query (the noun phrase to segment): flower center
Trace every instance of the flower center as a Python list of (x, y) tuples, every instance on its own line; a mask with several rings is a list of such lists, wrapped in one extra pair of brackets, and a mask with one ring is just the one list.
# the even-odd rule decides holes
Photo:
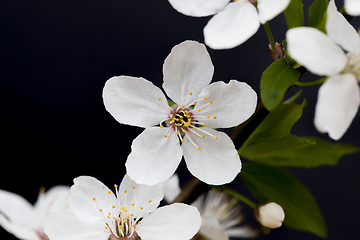
[(345, 70), (346, 72), (351, 73), (355, 75), (358, 81), (360, 81), (360, 54), (351, 53), (347, 53), (347, 64)]
[[(164, 136), (167, 137), (172, 131), (178, 136), (181, 143), (184, 142), (184, 136), (187, 135), (187, 139), (200, 151), (202, 147), (197, 145), (188, 133), (190, 132), (193, 133), (192, 136), (196, 136), (201, 138), (205, 138), (205, 136), (209, 136), (217, 140), (219, 137), (213, 135), (205, 130), (201, 129), (202, 127), (206, 127), (206, 123), (204, 123), (204, 120), (215, 119), (218, 117), (214, 116), (205, 116), (200, 115), (200, 112), (208, 107), (212, 106), (214, 102), (209, 101), (207, 97), (199, 99), (191, 103), (186, 106), (179, 106), (175, 104), (170, 108), (169, 106), (170, 112), (168, 118), (163, 120), (160, 124), (160, 128), (163, 128), (165, 126), (169, 128)], [(205, 101), (207, 102), (202, 105), (202, 109), (194, 109), (198, 102)], [(191, 96), (193, 92), (189, 92), (189, 96)], [(161, 98), (158, 99), (161, 100)]]
[[(136, 225), (141, 224), (141, 220), (146, 212), (147, 206), (136, 206), (135, 202), (131, 203), (131, 207), (127, 208), (128, 204), (127, 199), (128, 190), (124, 190), (125, 201), (122, 203), (120, 202), (118, 185), (114, 184), (117, 201), (118, 203), (110, 202), (114, 200), (108, 196), (113, 192), (106, 190), (105, 186), (102, 187), (104, 194), (104, 198), (105, 206), (101, 206), (100, 207), (95, 197), (93, 199), (102, 217), (105, 221), (105, 231), (109, 232), (110, 236), (109, 239), (113, 240), (118, 239), (136, 239)], [(140, 208), (141, 212), (140, 216), (134, 216), (133, 213), (136, 208)], [(135, 187), (132, 187), (133, 199), (135, 199)], [(149, 204), (153, 201), (149, 200), (148, 202)], [(116, 205), (116, 203), (119, 207), (119, 210)]]

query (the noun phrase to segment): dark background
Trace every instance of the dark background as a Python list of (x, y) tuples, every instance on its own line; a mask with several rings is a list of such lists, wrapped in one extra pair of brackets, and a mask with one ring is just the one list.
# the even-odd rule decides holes
[[(162, 64), (172, 47), (187, 39), (203, 42), (202, 30), (210, 18), (194, 18), (185, 16), (175, 11), (166, 0), (148, 1), (122, 0), (10, 0), (0, 2), (0, 105), (1, 167), (0, 188), (23, 196), (34, 204), (41, 186), (49, 187), (60, 184), (71, 185), (72, 179), (80, 175), (92, 175), (109, 185), (120, 182), (125, 172), (124, 164), (129, 153), (132, 140), (141, 132), (140, 128), (122, 125), (115, 121), (102, 104), (102, 89), (106, 80), (116, 75), (142, 76), (160, 87), (162, 83)], [(317, 200), (326, 220), (329, 232), (329, 239), (358, 239), (356, 228), (359, 224), (360, 208), (359, 182), (360, 153), (342, 158), (337, 166), (325, 166), (309, 169), (289, 168), (309, 189)], [(263, 26), (248, 42), (229, 50), (208, 50), (215, 67), (214, 81), (233, 79), (246, 82), (259, 94), (259, 82), (262, 72), (272, 61), (267, 48), (268, 41)], [(317, 133), (313, 125), (314, 108), (316, 101), (318, 86), (305, 88), (300, 103), (305, 96), (308, 104), (301, 119), (295, 124), (292, 133), (302, 136), (309, 135), (328, 139), (327, 135)], [(310, 233), (295, 231), (282, 226), (267, 235), (261, 234), (257, 239), (320, 239)], [(359, 146), (360, 119), (358, 115), (340, 142)], [(269, 23), (276, 41), (281, 42), (285, 37), (286, 25), (283, 13)], [(258, 229), (250, 208), (244, 205), (243, 210), (246, 215), (245, 222)], [(253, 199), (246, 188), (239, 181), (231, 185), (245, 195)], [(178, 167), (182, 180), (190, 177), (184, 162)], [(0, 227), (0, 239), (16, 239)], [(320, 77), (306, 73), (301, 81), (315, 80)], [(360, 20), (355, 18), (351, 21), (355, 27), (360, 27)], [(304, 0), (305, 9), (313, 2)], [(288, 94), (295, 93), (299, 87)], [(343, 6), (341, 0), (337, 6)]]

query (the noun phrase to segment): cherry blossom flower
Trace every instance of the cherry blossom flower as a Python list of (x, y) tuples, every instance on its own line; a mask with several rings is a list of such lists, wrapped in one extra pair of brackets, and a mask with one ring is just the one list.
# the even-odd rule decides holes
[(10, 233), (20, 239), (27, 240), (48, 240), (48, 238), (43, 231), (43, 224), (44, 220), (48, 214), (60, 211), (62, 209), (66, 206), (66, 197), (69, 191), (69, 187), (63, 186), (56, 186), (45, 192), (44, 188), (41, 188), (37, 201), (34, 206), (22, 197), (16, 194), (2, 190), (0, 190), (0, 225)]
[[(198, 234), (199, 234), (209, 240), (229, 240), (229, 237), (236, 238), (251, 238), (256, 236), (257, 232), (247, 225), (239, 226), (243, 220), (244, 217), (241, 213), (241, 207), (237, 200), (224, 193), (223, 193), (212, 190), (207, 193), (202, 195), (194, 201), (191, 205), (196, 207), (200, 213), (202, 221), (200, 229)], [(165, 200), (168, 202), (173, 202), (181, 191), (178, 175), (174, 174), (169, 180), (165, 181), (164, 186)], [(194, 239), (198, 239), (195, 235)]]
[(285, 10), (290, 2), (290, 0), (257, 0), (257, 4), (257, 8), (251, 3), (256, 1), (246, 0), (239, 0), (231, 2), (228, 0), (169, 0), (170, 4), (179, 12), (188, 16), (199, 17), (215, 15), (204, 28), (204, 33), (205, 43), (210, 47), (214, 49), (226, 49), (235, 47), (246, 41), (257, 32), (261, 22), (263, 24), (272, 19)]
[(326, 34), (314, 28), (304, 27), (290, 29), (287, 33), (288, 50), (291, 57), (310, 71), (315, 74), (328, 76), (328, 79), (322, 85), (319, 90), (314, 122), (317, 129), (321, 132), (327, 132), (332, 139), (339, 140), (344, 134), (350, 125), (357, 112), (360, 102), (360, 93), (358, 83), (360, 79), (360, 38), (356, 31), (336, 9), (335, 2), (331, 0), (327, 10)]
[(199, 232), (204, 237), (209, 240), (229, 240), (229, 238), (252, 238), (257, 236), (257, 232), (252, 229), (246, 225), (240, 226), (240, 225), (244, 218), (240, 211), (241, 207), (236, 199), (229, 196), (223, 193), (212, 190), (205, 194), (202, 195), (191, 205), (196, 207), (200, 212), (202, 223)]
[(114, 184), (115, 194), (107, 187), (103, 183), (92, 177), (86, 176), (81, 176), (75, 179), (68, 198), (69, 204), (69, 208), (62, 211), (57, 214), (50, 214), (47, 218), (44, 224), (44, 230), (51, 240), (106, 240), (127, 239), (131, 240), (140, 238), (143, 240), (166, 240), (170, 239), (179, 240), (183, 240), (190, 239), (199, 229), (201, 222), (199, 213), (196, 208), (180, 203), (157, 208), (164, 195), (162, 183), (152, 186), (138, 185), (125, 174), (120, 186)]
[(126, 162), (127, 174), (139, 184), (153, 185), (166, 180), (172, 176), (181, 160), (183, 154), (189, 171), (197, 178), (209, 184), (219, 185), (232, 181), (240, 171), (241, 167), (240, 159), (231, 139), (225, 133), (214, 130), (213, 128), (227, 128), (235, 126), (247, 120), (253, 113), (256, 107), (257, 96), (250, 86), (245, 83), (232, 80), (227, 84), (223, 82), (217, 82), (210, 84), (214, 69), (209, 55), (204, 45), (194, 41), (186, 41), (174, 47), (166, 59), (163, 67), (164, 79), (163, 87), (169, 98), (177, 103), (170, 108), (165, 96), (160, 89), (146, 79), (126, 76), (113, 77), (106, 82), (103, 92), (104, 106), (119, 123), (146, 128), (132, 143), (132, 151)]

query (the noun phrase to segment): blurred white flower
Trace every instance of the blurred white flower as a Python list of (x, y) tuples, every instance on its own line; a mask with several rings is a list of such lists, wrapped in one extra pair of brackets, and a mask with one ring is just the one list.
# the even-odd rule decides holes
[(22, 197), (16, 194), (2, 190), (0, 190), (0, 225), (10, 233), (20, 239), (27, 240), (47, 240), (48, 238), (43, 231), (43, 224), (44, 220), (48, 214), (57, 212), (66, 207), (66, 197), (69, 191), (69, 187), (63, 186), (54, 186), (45, 193), (44, 188), (41, 188), (37, 201), (34, 206), (32, 205)]
[(240, 238), (251, 238), (256, 236), (258, 232), (256, 232), (248, 226), (239, 226), (243, 220), (243, 216), (240, 211), (241, 207), (236, 199), (229, 196), (223, 193), (212, 190), (205, 194), (201, 195), (192, 205), (198, 208), (200, 212), (202, 223), (199, 232), (200, 234), (209, 240), (229, 240), (229, 237)]
[(143, 240), (166, 240), (170, 239), (179, 240), (186, 240), (191, 238), (199, 229), (201, 223), (201, 219), (197, 209), (187, 205), (179, 203), (157, 208), (164, 196), (162, 183), (153, 186), (139, 185), (125, 175), (119, 187), (115, 184), (115, 194), (101, 182), (92, 177), (82, 176), (75, 179), (68, 198), (69, 205), (69, 209), (61, 211), (57, 214), (50, 214), (46, 219), (44, 226), (44, 230), (51, 240), (106, 240), (127, 239), (131, 240), (139, 237)]
[(326, 82), (321, 86), (319, 90), (314, 122), (317, 129), (321, 132), (327, 132), (332, 139), (339, 140), (344, 134), (350, 125), (358, 110), (360, 103), (360, 92), (358, 82), (360, 79), (360, 39), (357, 32), (337, 10), (335, 4), (334, 0), (331, 0), (327, 10), (326, 34), (314, 28), (306, 27), (295, 28), (288, 30), (286, 35), (289, 53), (292, 58), (315, 74), (328, 76)]
[(215, 15), (204, 28), (204, 33), (205, 43), (210, 47), (214, 49), (226, 49), (235, 47), (243, 43), (256, 33), (260, 25), (272, 19), (285, 10), (290, 2), (290, 0), (257, 0), (257, 8), (251, 3), (256, 1), (240, 0), (230, 2), (230, 0), (169, 0), (170, 4), (179, 12), (188, 16), (199, 17)]
[(279, 205), (274, 202), (270, 202), (258, 208), (258, 221), (264, 226), (272, 229), (280, 227), (285, 218), (285, 214), (283, 208)]
[(240, 171), (241, 167), (240, 159), (232, 141), (225, 133), (213, 129), (216, 128), (227, 128), (235, 126), (247, 120), (255, 110), (257, 102), (257, 94), (248, 84), (232, 80), (227, 84), (221, 81), (210, 84), (214, 69), (209, 55), (204, 45), (194, 41), (186, 41), (174, 47), (166, 59), (163, 66), (164, 79), (163, 87), (169, 98), (177, 103), (170, 108), (165, 96), (161, 90), (146, 79), (126, 76), (113, 77), (106, 82), (103, 92), (103, 98), (105, 107), (116, 120), (121, 123), (146, 128), (132, 143), (132, 151), (127, 160), (126, 165), (128, 175), (139, 184), (153, 185), (169, 179), (175, 171), (183, 156), (190, 172), (200, 180), (209, 184), (218, 185), (227, 183), (233, 180)]

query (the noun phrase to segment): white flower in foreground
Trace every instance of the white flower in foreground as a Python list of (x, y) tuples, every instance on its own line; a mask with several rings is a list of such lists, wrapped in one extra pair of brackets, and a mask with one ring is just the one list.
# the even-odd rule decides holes
[(285, 218), (285, 214), (283, 208), (279, 205), (274, 202), (270, 202), (258, 208), (258, 221), (264, 226), (272, 229), (275, 228), (281, 227), (283, 222)]
[(246, 41), (257, 32), (261, 22), (261, 25), (272, 19), (285, 10), (290, 2), (290, 0), (257, 0), (257, 8), (250, 2), (255, 2), (248, 0), (239, 0), (232, 2), (229, 0), (168, 0), (175, 10), (181, 13), (189, 16), (198, 17), (208, 16), (216, 14), (207, 24), (204, 29), (204, 33), (205, 43), (213, 49), (226, 49), (235, 47)]
[(330, 137), (335, 140), (340, 139), (347, 130), (356, 114), (360, 103), (360, 93), (358, 83), (360, 79), (360, 38), (356, 31), (336, 9), (335, 2), (331, 0), (327, 10), (326, 34), (316, 29), (308, 27), (303, 27), (290, 29), (286, 35), (289, 53), (292, 58), (312, 72), (319, 75), (325, 75), (329, 77), (319, 90), (314, 122), (317, 129), (321, 132), (328, 132)]
[(192, 205), (198, 208), (200, 212), (202, 223), (199, 232), (200, 234), (210, 240), (229, 240), (229, 237), (240, 238), (250, 238), (254, 237), (258, 234), (248, 226), (239, 226), (243, 220), (243, 216), (240, 212), (241, 208), (236, 199), (232, 198), (227, 195), (212, 190), (205, 194), (201, 195)]
[(106, 240), (127, 239), (131, 240), (140, 238), (143, 240), (186, 240), (191, 238), (199, 229), (201, 222), (199, 213), (196, 208), (183, 204), (179, 203), (157, 208), (164, 196), (162, 183), (153, 186), (139, 185), (125, 175), (119, 187), (115, 184), (115, 194), (101, 182), (92, 177), (82, 176), (75, 179), (68, 198), (69, 208), (58, 213), (49, 215), (44, 224), (44, 230), (51, 240)]
[(227, 183), (233, 180), (240, 171), (241, 167), (240, 159), (231, 139), (225, 133), (214, 130), (213, 128), (227, 128), (235, 126), (247, 120), (255, 110), (257, 102), (257, 94), (245, 83), (232, 80), (227, 84), (223, 82), (217, 82), (210, 84), (214, 68), (204, 45), (194, 41), (186, 41), (174, 47), (166, 59), (163, 66), (164, 80), (163, 87), (169, 98), (177, 104), (169, 107), (165, 96), (160, 89), (146, 79), (126, 76), (113, 77), (106, 82), (103, 92), (104, 106), (119, 123), (146, 128), (132, 143), (132, 151), (127, 160), (126, 164), (127, 172), (131, 178), (140, 184), (153, 185), (166, 180), (172, 176), (181, 160), (183, 154), (189, 171), (196, 177), (209, 184), (218, 185)]
[(354, 16), (359, 16), (360, 14), (360, 1), (358, 0), (344, 0), (344, 7), (347, 14)]
[(43, 233), (43, 223), (46, 216), (50, 213), (58, 212), (66, 206), (66, 197), (69, 191), (69, 187), (61, 186), (55, 186), (45, 193), (44, 188), (41, 188), (37, 201), (34, 206), (32, 205), (22, 197), (16, 194), (2, 190), (0, 190), (0, 224), (3, 228), (17, 237), (17, 238), (25, 240), (48, 240), (47, 236)]

